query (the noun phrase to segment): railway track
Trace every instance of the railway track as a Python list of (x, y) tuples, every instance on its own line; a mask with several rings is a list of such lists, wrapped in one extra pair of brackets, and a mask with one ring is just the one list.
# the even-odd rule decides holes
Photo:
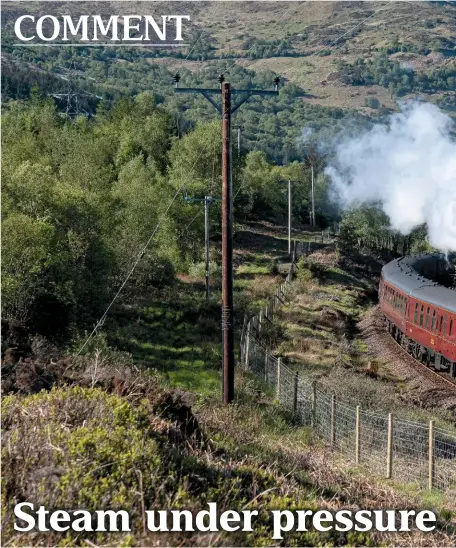
[(377, 307), (367, 313), (358, 325), (364, 340), (369, 348), (369, 352), (373, 359), (380, 359), (389, 371), (401, 381), (406, 383), (408, 387), (406, 391), (411, 399), (415, 404), (428, 406), (445, 408), (451, 410), (456, 410), (456, 383), (451, 380), (444, 375), (430, 369), (406, 352), (384, 328), (384, 318), (379, 308)]
[(415, 358), (404, 349), (395, 339), (392, 335), (385, 330), (387, 334), (396, 347), (400, 349), (403, 355), (408, 358), (411, 363), (415, 366), (421, 368), (422, 373), (429, 378), (436, 380), (442, 381), (448, 385), (454, 390), (456, 391), (456, 381), (453, 381), (450, 376), (445, 373), (442, 373), (430, 368)]

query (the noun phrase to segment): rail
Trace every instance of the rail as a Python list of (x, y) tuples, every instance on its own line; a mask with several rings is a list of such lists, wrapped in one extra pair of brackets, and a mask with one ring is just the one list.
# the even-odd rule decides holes
[(273, 394), (278, 404), (291, 413), (295, 421), (304, 426), (308, 426), (333, 449), (341, 452), (349, 463), (366, 470), (373, 475), (405, 483), (410, 483), (422, 488), (456, 492), (456, 436), (450, 431), (437, 427), (432, 419), (428, 424), (403, 420), (390, 414), (386, 415), (365, 410), (358, 406), (347, 404), (325, 389), (319, 382), (306, 380), (258, 341), (265, 320), (270, 321), (278, 308), (286, 302), (290, 292), (297, 259), (312, 252), (312, 246), (307, 243), (295, 241), (289, 270), (285, 280), (277, 289), (264, 308), (249, 320), (245, 319), (240, 341), (240, 363), (241, 367), (256, 374)]

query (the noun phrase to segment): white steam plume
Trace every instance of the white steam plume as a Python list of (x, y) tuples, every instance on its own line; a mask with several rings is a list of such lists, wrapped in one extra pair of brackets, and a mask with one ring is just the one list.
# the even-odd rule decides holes
[(449, 133), (454, 129), (454, 122), (437, 107), (427, 103), (412, 103), (403, 107), (401, 112), (391, 115), (388, 126), (377, 125), (358, 137), (346, 140), (337, 145), (333, 163), (325, 170), (332, 180), (334, 192), (343, 207), (374, 201), (380, 202), (394, 229), (406, 234), (418, 225), (426, 223), (428, 227), (429, 243), (442, 251), (456, 250), (456, 142)]

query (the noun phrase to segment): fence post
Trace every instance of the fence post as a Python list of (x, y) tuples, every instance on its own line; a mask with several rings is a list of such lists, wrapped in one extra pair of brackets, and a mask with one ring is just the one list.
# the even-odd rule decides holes
[(429, 470), (428, 487), (430, 490), (433, 489), (434, 484), (435, 472), (435, 463), (434, 454), (435, 450), (434, 427), (434, 421), (430, 419), (429, 424)]
[(277, 370), (276, 385), (276, 398), (279, 404), (280, 404), (280, 392), (281, 374), (282, 362), (282, 358), (278, 358)]
[(293, 412), (294, 416), (297, 412), (298, 396), (298, 372), (295, 373), (294, 381), (294, 385), (293, 404)]
[(392, 476), (392, 472), (393, 450), (392, 444), (393, 438), (393, 417), (391, 413), (388, 416), (388, 425), (387, 448), (387, 469), (386, 476), (389, 480)]
[(246, 332), (246, 336), (244, 354), (243, 356), (244, 358), (245, 369), (248, 369), (249, 363), (250, 340), (250, 322), (248, 322)]
[(248, 321), (246, 313), (244, 316), (243, 325), (241, 333), (240, 348), (240, 364), (243, 365), (244, 363), (245, 348), (246, 334), (247, 325)]
[(261, 331), (262, 324), (263, 320), (263, 310), (261, 309), (259, 313), (259, 331)]
[(355, 463), (358, 465), (360, 461), (360, 407), (358, 404), (356, 407), (356, 413), (355, 434)]
[(316, 428), (316, 404), (317, 394), (316, 385), (316, 381), (313, 381), (312, 386), (312, 411), (311, 424), (312, 428)]
[(321, 235), (322, 239), (322, 243), (324, 243), (324, 233), (322, 230)]
[(330, 433), (330, 441), (332, 446), (336, 445), (335, 444), (335, 410), (336, 398), (335, 394), (332, 394), (331, 399), (331, 412)]
[(268, 378), (268, 371), (269, 355), (269, 351), (267, 350), (265, 350), (265, 354), (264, 369), (264, 379), (267, 384)]

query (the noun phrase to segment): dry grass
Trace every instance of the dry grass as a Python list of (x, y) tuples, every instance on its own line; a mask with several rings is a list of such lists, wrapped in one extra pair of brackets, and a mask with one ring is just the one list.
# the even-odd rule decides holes
[(451, 532), (445, 532), (454, 519), (449, 512), (456, 512), (456, 501), (443, 498), (424, 505), (419, 493), (407, 492), (379, 482), (350, 467), (331, 450), (312, 438), (308, 429), (290, 426), (283, 419), (279, 410), (268, 403), (253, 390), (248, 378), (241, 378), (236, 389), (244, 395), (238, 405), (225, 408), (210, 404), (201, 409), (198, 415), (198, 419), (207, 431), (217, 436), (217, 440), (237, 449), (241, 454), (248, 453), (251, 459), (256, 460), (258, 467), (266, 466), (275, 473), (281, 473), (292, 481), (304, 482), (314, 494), (318, 508), (337, 510), (344, 508), (359, 509), (424, 508), (447, 509), (442, 519), (440, 531), (430, 535), (418, 532), (393, 534), (375, 533), (372, 540), (383, 545), (406, 546), (446, 546), (452, 543)]

